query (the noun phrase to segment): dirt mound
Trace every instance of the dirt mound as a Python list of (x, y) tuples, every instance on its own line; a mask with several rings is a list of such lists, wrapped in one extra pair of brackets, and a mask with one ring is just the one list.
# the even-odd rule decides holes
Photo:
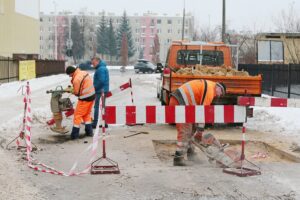
[(248, 72), (244, 71), (239, 71), (235, 69), (226, 67), (224, 66), (218, 67), (214, 67), (202, 65), (197, 65), (193, 68), (195, 69), (189, 68), (183, 68), (179, 70), (176, 72), (177, 74), (186, 75), (206, 76), (250, 76)]

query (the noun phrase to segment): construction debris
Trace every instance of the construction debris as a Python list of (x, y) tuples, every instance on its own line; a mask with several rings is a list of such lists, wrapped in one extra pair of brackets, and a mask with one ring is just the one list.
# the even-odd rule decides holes
[(185, 75), (206, 76), (250, 76), (248, 72), (244, 71), (239, 71), (235, 69), (228, 67), (223, 66), (219, 67), (214, 67), (202, 65), (200, 65), (199, 64), (194, 67), (183, 68), (179, 69), (176, 73), (178, 74)]

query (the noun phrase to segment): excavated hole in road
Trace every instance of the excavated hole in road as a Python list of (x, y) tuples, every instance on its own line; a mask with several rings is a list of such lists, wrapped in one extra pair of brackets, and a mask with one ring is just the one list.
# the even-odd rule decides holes
[[(245, 154), (247, 159), (252, 162), (259, 163), (270, 163), (274, 162), (289, 163), (300, 163), (300, 159), (296, 156), (284, 151), (264, 142), (256, 141), (247, 141), (245, 149)], [(174, 155), (176, 148), (176, 140), (153, 140), (154, 149), (155, 149), (157, 156), (162, 163), (168, 163), (173, 161)], [(228, 143), (231, 145), (227, 148), (233, 149), (241, 153), (241, 141), (237, 140), (220, 140), (221, 143)], [(197, 148), (198, 155), (203, 158), (204, 154)]]

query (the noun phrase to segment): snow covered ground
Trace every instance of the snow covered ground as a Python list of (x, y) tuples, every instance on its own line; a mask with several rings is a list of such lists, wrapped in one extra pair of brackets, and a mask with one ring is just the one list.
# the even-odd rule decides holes
[[(130, 127), (124, 126), (110, 126), (108, 131), (110, 135), (108, 139), (108, 156), (119, 162), (121, 170), (121, 175), (105, 176), (85, 176), (68, 178), (49, 175), (35, 172), (28, 168), (22, 158), (22, 154), (16, 151), (8, 151), (3, 149), (8, 141), (18, 134), (22, 123), (23, 105), (21, 93), (17, 93), (18, 89), (26, 83), (15, 82), (0, 85), (0, 147), (0, 189), (0, 199), (296, 199), (300, 197), (299, 163), (293, 163), (288, 165), (280, 163), (262, 165), (264, 175), (255, 177), (250, 177), (246, 180), (223, 174), (219, 168), (212, 167), (205, 159), (200, 165), (180, 168), (173, 167), (171, 163), (162, 163), (157, 157), (153, 145), (153, 140), (176, 140), (175, 127), (166, 125), (150, 125)], [(82, 138), (76, 141), (70, 141), (67, 136), (52, 133), (45, 123), (51, 116), (50, 107), (50, 95), (45, 93), (48, 89), (53, 89), (58, 85), (65, 87), (70, 84), (70, 78), (65, 75), (58, 75), (30, 80), (32, 92), (32, 103), (34, 124), (32, 129), (34, 142), (39, 146), (40, 150), (34, 153), (34, 157), (59, 169), (69, 170), (79, 153), (91, 143), (91, 138)], [(250, 119), (247, 124), (249, 131), (249, 137), (253, 135), (273, 138), (292, 135), (294, 139), (299, 139), (300, 133), (300, 126), (298, 122), (300, 118), (300, 109), (282, 108), (255, 108), (254, 118)], [(159, 105), (160, 101), (156, 97), (156, 81), (160, 74), (135, 74), (131, 68), (122, 74), (118, 67), (110, 69), (110, 88), (114, 89), (132, 78), (134, 100), (136, 105)], [(108, 99), (108, 105), (131, 105), (131, 91), (127, 90)], [(230, 134), (235, 133), (236, 137), (240, 138), (240, 129), (218, 130), (222, 133)], [(123, 139), (125, 136), (140, 131), (145, 131), (150, 134)], [(65, 119), (64, 124), (70, 129), (72, 125), (72, 119)], [(267, 132), (262, 136), (261, 132)], [(79, 162), (83, 165), (87, 162)], [(81, 160), (86, 161), (87, 157)]]

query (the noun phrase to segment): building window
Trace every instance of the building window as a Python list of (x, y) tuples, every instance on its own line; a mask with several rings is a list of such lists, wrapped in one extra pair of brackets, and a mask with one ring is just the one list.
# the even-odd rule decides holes
[(167, 22), (168, 24), (172, 24), (172, 20), (170, 18)]
[(161, 29), (157, 29), (157, 32), (158, 34), (162, 32)]
[[(43, 18), (40, 18), (40, 22), (43, 22)], [(1, 9), (0, 9), (1, 10)], [(1, 12), (1, 11), (0, 11)]]
[(139, 33), (139, 29), (136, 29), (136, 33)]
[(154, 26), (155, 25), (154, 20), (155, 19), (151, 19), (151, 25), (149, 26)]
[(51, 18), (49, 17), (48, 21), (51, 22)]
[(181, 34), (181, 30), (179, 28), (178, 30), (178, 34)]
[(48, 31), (51, 32), (51, 27), (50, 28), (49, 26)]
[(167, 43), (171, 43), (172, 40), (171, 39), (167, 39)]
[(161, 19), (157, 19), (157, 24), (161, 24), (162, 23)]
[(172, 29), (168, 29), (168, 33), (171, 34), (172, 33)]
[(145, 33), (145, 28), (142, 28), (142, 33)]

